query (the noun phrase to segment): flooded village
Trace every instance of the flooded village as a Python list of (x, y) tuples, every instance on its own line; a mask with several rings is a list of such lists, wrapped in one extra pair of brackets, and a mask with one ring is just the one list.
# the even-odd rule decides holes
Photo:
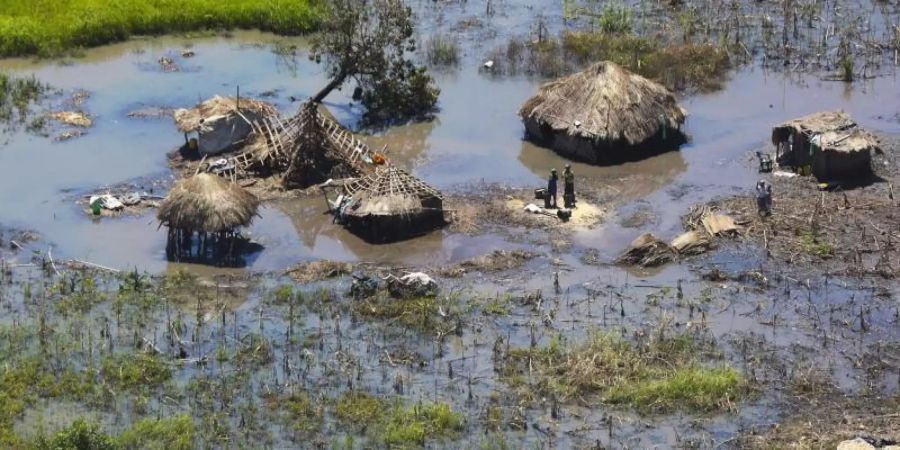
[(0, 12), (0, 448), (19, 449), (752, 449), (897, 449), (900, 444), (900, 193), (900, 3), (888, 0), (469, 0), (292, 0), (68, 2), (9, 0)]

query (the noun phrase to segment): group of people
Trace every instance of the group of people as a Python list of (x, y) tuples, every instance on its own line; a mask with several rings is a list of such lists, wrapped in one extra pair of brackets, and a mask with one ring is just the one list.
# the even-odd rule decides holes
[[(767, 216), (771, 215), (772, 197), (772, 185), (764, 180), (759, 180), (755, 187), (758, 211), (760, 215)], [(564, 207), (568, 209), (575, 207), (574, 174), (571, 169), (571, 165), (567, 164), (563, 170), (564, 191), (563, 195)], [(551, 169), (546, 192), (546, 206), (549, 208), (557, 208), (558, 182), (559, 177), (555, 168)]]
[[(563, 172), (564, 188), (564, 207), (568, 209), (575, 208), (574, 174), (571, 169), (571, 165), (567, 164)], [(558, 181), (558, 175), (556, 169), (551, 169), (546, 195), (548, 199), (546, 203), (550, 208), (557, 208), (557, 197), (558, 191), (557, 187)]]

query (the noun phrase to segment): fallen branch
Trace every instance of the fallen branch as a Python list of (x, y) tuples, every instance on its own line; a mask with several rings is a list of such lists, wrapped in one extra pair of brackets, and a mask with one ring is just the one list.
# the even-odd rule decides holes
[(93, 263), (81, 260), (74, 259), (69, 261), (69, 264), (79, 264), (90, 267), (107, 271), (114, 273), (120, 273), (120, 270), (108, 267)]

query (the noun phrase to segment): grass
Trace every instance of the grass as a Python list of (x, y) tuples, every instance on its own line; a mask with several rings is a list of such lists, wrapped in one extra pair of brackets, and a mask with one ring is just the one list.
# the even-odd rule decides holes
[(3, 0), (0, 11), (0, 57), (35, 55), (52, 56), (72, 49), (96, 46), (124, 40), (136, 35), (154, 35), (202, 30), (241, 29), (259, 29), (285, 35), (295, 35), (315, 29), (321, 13), (318, 0), (232, 0), (225, 2), (213, 0)]
[(807, 231), (800, 234), (800, 245), (804, 252), (822, 258), (831, 258), (834, 254), (834, 246), (824, 240), (824, 238), (817, 233), (812, 231)]
[(610, 1), (604, 5), (602, 12), (597, 20), (600, 30), (604, 33), (616, 34), (619, 33), (631, 33), (633, 24), (630, 7), (619, 1)]
[(426, 43), (426, 58), (430, 66), (439, 67), (449, 67), (457, 65), (459, 61), (459, 51), (458, 44), (453, 40), (443, 35), (437, 35), (430, 38)]
[(171, 378), (171, 368), (160, 358), (153, 355), (131, 354), (123, 354), (104, 358), (101, 365), (101, 374), (109, 384), (121, 390), (138, 391), (158, 387)]
[[(565, 346), (555, 338), (548, 346), (525, 349), (511, 349), (501, 370), (502, 375), (513, 385), (526, 390), (536, 387), (538, 391), (564, 400), (594, 395), (596, 399), (606, 403), (627, 406), (643, 411), (662, 412), (677, 410), (706, 411), (729, 409), (746, 391), (746, 383), (742, 375), (733, 368), (721, 366), (711, 367), (702, 364), (701, 356), (712, 354), (711, 344), (694, 335), (686, 333), (668, 337), (661, 333), (643, 342), (633, 343), (611, 333), (596, 333), (587, 342), (568, 351), (564, 351)], [(536, 386), (529, 386), (523, 375), (534, 369), (538, 374)]]
[(465, 417), (460, 413), (453, 411), (449, 405), (443, 402), (418, 404), (406, 407), (400, 400), (392, 402), (360, 392), (347, 392), (338, 399), (335, 406), (335, 416), (343, 426), (356, 430), (369, 430), (374, 440), (390, 449), (422, 448), (428, 439), (441, 439), (454, 436), (465, 428)]
[(494, 59), (505, 61), (507, 73), (525, 73), (547, 77), (557, 77), (579, 70), (597, 61), (611, 61), (636, 73), (662, 84), (673, 91), (705, 92), (720, 89), (731, 66), (727, 50), (711, 44), (686, 42), (668, 43), (658, 38), (644, 37), (629, 33), (583, 32), (566, 32), (561, 37), (525, 43), (513, 40), (508, 43), (505, 49), (497, 50)]
[(0, 73), (0, 122), (13, 123), (25, 123), (28, 118), (31, 107), (39, 101), (50, 89), (50, 87), (40, 82), (34, 77), (19, 78), (10, 76), (4, 73)]

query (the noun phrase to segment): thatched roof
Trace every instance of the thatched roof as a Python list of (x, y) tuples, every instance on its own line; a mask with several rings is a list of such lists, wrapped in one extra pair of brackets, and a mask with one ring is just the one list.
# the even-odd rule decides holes
[(791, 133), (803, 133), (812, 143), (815, 138), (815, 143), (824, 150), (847, 153), (877, 149), (879, 145), (878, 140), (873, 135), (859, 127), (848, 113), (841, 111), (834, 111), (830, 112), (820, 112), (785, 122), (774, 127), (772, 134), (772, 140), (775, 145), (787, 139)]
[(235, 97), (223, 97), (218, 95), (201, 103), (190, 109), (178, 109), (173, 114), (175, 122), (181, 132), (190, 132), (198, 130), (205, 121), (216, 118), (225, 117), (236, 114), (237, 107), (239, 106), (242, 114), (249, 113), (257, 117), (268, 117), (277, 115), (277, 109), (269, 103), (248, 98), (240, 98), (239, 104)]
[(397, 215), (408, 214), (424, 208), (422, 201), (430, 199), (442, 200), (441, 193), (429, 185), (400, 168), (391, 166), (378, 170), (372, 174), (349, 183), (345, 188), (346, 192), (353, 197), (356, 207), (351, 209), (353, 215)]
[(157, 216), (161, 224), (173, 228), (209, 232), (218, 232), (230, 230), (250, 224), (256, 215), (260, 202), (256, 197), (239, 186), (213, 174), (201, 173), (190, 178), (179, 181), (173, 186), (165, 200), (160, 205)]
[(524, 104), (518, 114), (525, 120), (533, 120), (550, 127), (555, 131), (596, 141), (623, 142), (631, 146), (637, 145), (656, 135), (662, 127), (675, 130), (684, 122), (686, 113), (677, 103), (675, 96), (663, 86), (626, 70), (612, 62), (599, 62), (580, 72), (542, 85), (538, 93)]

